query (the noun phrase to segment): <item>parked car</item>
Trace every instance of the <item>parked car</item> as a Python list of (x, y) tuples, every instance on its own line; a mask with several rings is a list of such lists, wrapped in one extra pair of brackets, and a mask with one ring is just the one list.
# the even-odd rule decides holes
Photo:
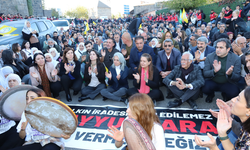
[[(23, 19), (23, 20), (14, 21), (1, 23), (0, 26), (0, 45), (11, 45), (14, 43), (19, 43), (19, 45), (21, 45), (23, 41), (22, 30), (27, 19)], [(53, 36), (53, 32), (56, 31), (56, 27), (55, 26), (50, 20), (44, 19), (40, 20), (34, 19), (29, 19), (28, 21), (30, 22), (31, 26), (32, 29), (37, 31), (39, 33), (39, 37), (38, 38), (40, 42), (41, 46), (42, 46), (45, 39), (45, 35), (49, 33), (52, 37)]]
[(56, 26), (58, 32), (61, 28), (62, 26), (64, 30), (65, 31), (69, 29), (69, 27), (70, 24), (68, 20), (56, 20), (52, 21), (55, 26)]

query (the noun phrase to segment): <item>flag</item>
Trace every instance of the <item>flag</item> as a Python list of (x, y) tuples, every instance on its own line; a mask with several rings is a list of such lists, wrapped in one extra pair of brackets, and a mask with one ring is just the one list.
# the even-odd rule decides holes
[(86, 35), (87, 33), (87, 31), (91, 30), (89, 29), (89, 25), (90, 24), (86, 23), (86, 26), (84, 34)]
[(187, 23), (188, 23), (188, 21), (185, 10), (183, 7), (182, 19)]
[(180, 10), (179, 22), (181, 25), (182, 21), (182, 11)]
[(143, 28), (142, 27), (142, 24), (140, 24), (139, 29)]
[(96, 24), (93, 20), (93, 24), (96, 25)]

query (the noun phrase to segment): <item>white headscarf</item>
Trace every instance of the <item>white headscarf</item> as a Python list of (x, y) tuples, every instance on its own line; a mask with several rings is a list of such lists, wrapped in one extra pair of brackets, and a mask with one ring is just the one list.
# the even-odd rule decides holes
[(32, 47), (31, 50), (31, 55), (32, 61), (34, 56), (34, 55), (36, 51), (37, 51), (39, 50), (35, 47)]
[(21, 80), (21, 78), (16, 74), (9, 74), (7, 77), (7, 82), (9, 82), (9, 80), (14, 79), (20, 84), (18, 85), (22, 85)]
[(5, 79), (5, 75), (8, 75), (14, 72), (12, 68), (10, 66), (6, 66), (2, 68), (1, 67), (0, 80), (0, 85), (1, 85), (6, 89), (8, 86), (8, 82), (6, 77)]
[(60, 55), (55, 48), (50, 48), (49, 51), (50, 55), (52, 51), (55, 51), (56, 55), (55, 57), (51, 57), (55, 60), (57, 60), (60, 56)]
[[(31, 27), (27, 27), (27, 22), (28, 22), (30, 21), (25, 21), (24, 28), (21, 30), (25, 33), (28, 34), (32, 33), (33, 29)], [(32, 34), (33, 36), (37, 38), (36, 34)]]
[[(83, 42), (79, 43), (79, 44), (77, 48), (77, 50), (80, 50), (81, 52), (86, 52), (86, 48)], [(81, 44), (84, 48), (83, 51), (81, 51), (79, 47), (80, 47)]]
[(51, 62), (46, 62), (48, 63), (52, 63), (54, 66), (55, 68), (59, 62), (53, 59), (53, 57), (50, 53), (46, 53), (45, 56), (46, 58), (46, 56), (50, 56), (52, 60)]
[(154, 38), (150, 41), (155, 41), (155, 45), (150, 46), (153, 48), (156, 47), (157, 43), (158, 45), (158, 40), (155, 38)]

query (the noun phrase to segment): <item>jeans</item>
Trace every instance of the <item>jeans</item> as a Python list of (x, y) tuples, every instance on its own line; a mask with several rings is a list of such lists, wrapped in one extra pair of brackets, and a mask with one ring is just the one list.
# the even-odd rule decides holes
[(122, 96), (126, 95), (127, 89), (128, 88), (122, 87), (116, 91), (111, 87), (106, 88), (108, 89), (102, 89), (100, 93), (101, 93), (102, 96), (112, 100), (119, 101), (120, 101)]

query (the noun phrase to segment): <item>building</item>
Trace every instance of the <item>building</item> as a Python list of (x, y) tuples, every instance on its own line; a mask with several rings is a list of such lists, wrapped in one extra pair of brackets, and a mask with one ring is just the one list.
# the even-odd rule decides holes
[(162, 9), (162, 4), (161, 2), (153, 3), (146, 3), (140, 2), (143, 4), (135, 6), (134, 7), (134, 15), (142, 15), (140, 14), (144, 15), (148, 15), (149, 14), (154, 15), (156, 11)]
[(104, 19), (111, 18), (111, 7), (110, 7), (101, 1), (97, 1), (99, 2), (95, 5), (96, 6), (88, 9), (89, 17), (93, 19)]

